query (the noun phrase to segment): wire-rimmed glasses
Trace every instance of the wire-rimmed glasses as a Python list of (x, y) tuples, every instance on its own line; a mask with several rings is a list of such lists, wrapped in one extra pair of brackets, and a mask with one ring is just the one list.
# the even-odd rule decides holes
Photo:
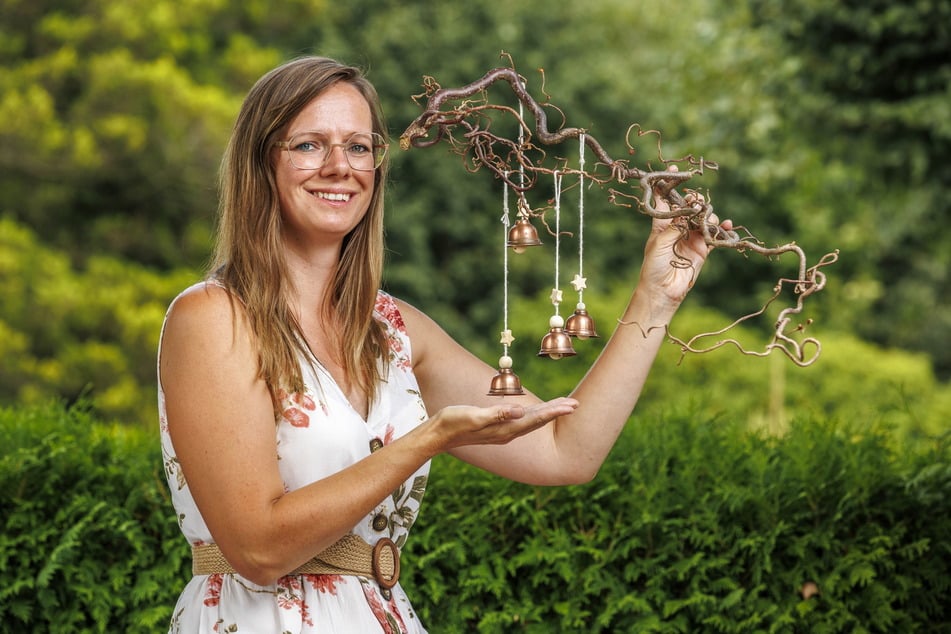
[(358, 171), (373, 171), (381, 165), (386, 154), (388, 146), (381, 135), (377, 133), (355, 133), (342, 143), (332, 143), (326, 134), (318, 131), (307, 131), (296, 134), (288, 140), (276, 142), (275, 145), (287, 151), (292, 165), (298, 169), (307, 170), (320, 168), (326, 163), (334, 147), (341, 147), (351, 168)]

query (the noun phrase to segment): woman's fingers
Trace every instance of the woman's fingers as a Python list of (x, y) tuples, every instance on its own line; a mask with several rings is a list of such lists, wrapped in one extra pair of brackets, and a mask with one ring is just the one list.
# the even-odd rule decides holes
[(525, 407), (518, 404), (496, 406), (485, 408), (462, 406), (443, 408), (436, 417), (445, 428), (449, 436), (449, 446), (453, 447), (474, 444), (503, 444), (545, 425), (559, 417), (573, 412), (579, 404), (573, 398), (561, 398)]
[(569, 414), (575, 410), (578, 404), (575, 399), (562, 397), (527, 407), (520, 405), (499, 405), (494, 408), (497, 412), (498, 422), (529, 417), (534, 421), (543, 423), (553, 420), (559, 416)]
[(506, 406), (499, 406), (499, 421), (494, 427), (485, 429), (489, 437), (494, 438), (485, 442), (504, 443), (541, 427), (562, 416), (569, 415), (577, 408), (578, 404), (574, 399), (566, 398), (561, 398), (527, 407), (518, 405)]

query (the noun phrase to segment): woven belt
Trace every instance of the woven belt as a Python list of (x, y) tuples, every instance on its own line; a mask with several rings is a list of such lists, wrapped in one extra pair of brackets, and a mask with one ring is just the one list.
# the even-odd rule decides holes
[[(319, 574), (352, 575), (373, 578), (382, 588), (389, 589), (397, 584), (400, 574), (400, 552), (395, 543), (387, 538), (381, 538), (374, 547), (355, 534), (349, 533), (329, 547), (288, 574)], [(192, 575), (225, 574), (232, 574), (236, 572), (229, 562), (225, 559), (216, 543), (192, 546)]]

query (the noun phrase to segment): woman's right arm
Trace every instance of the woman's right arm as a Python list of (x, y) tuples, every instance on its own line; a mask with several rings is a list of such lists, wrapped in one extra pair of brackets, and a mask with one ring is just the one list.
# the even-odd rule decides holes
[(295, 491), (286, 492), (278, 468), (274, 410), (267, 386), (258, 375), (258, 362), (253, 337), (239, 302), (232, 303), (225, 289), (207, 284), (181, 296), (170, 310), (164, 331), (159, 369), (165, 397), (169, 433), (191, 493), (216, 543), (235, 570), (255, 583), (270, 584), (339, 539), (431, 457), (460, 444), (506, 442), (574, 409), (568, 401), (526, 410), (511, 406), (447, 408), (407, 435), (344, 470)]

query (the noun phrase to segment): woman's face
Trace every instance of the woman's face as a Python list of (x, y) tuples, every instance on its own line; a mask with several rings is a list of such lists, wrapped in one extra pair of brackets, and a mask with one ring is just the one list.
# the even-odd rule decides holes
[[(375, 171), (357, 171), (350, 166), (343, 145), (335, 145), (323, 163), (317, 168), (299, 169), (292, 164), (290, 151), (281, 148), (275, 151), (275, 173), (283, 223), (284, 239), (291, 248), (321, 243), (338, 244), (360, 221), (367, 211), (373, 192)], [(283, 140), (288, 140), (304, 132), (317, 132), (330, 144), (342, 144), (356, 134), (367, 134), (373, 132), (371, 109), (363, 96), (354, 86), (340, 81), (326, 90), (309, 103), (288, 126)]]

